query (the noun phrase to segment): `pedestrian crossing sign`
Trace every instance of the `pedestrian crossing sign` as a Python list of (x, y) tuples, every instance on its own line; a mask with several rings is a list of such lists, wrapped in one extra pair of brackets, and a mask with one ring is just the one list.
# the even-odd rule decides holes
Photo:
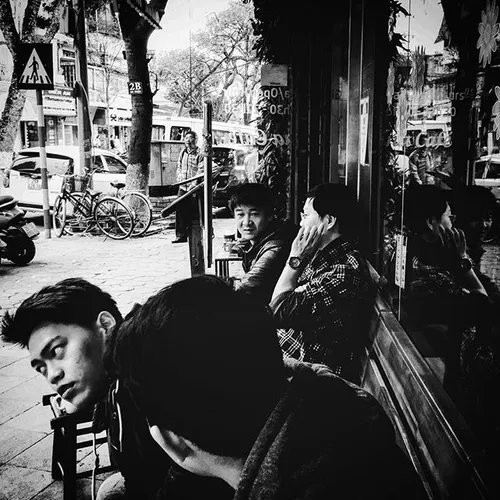
[(52, 44), (32, 43), (21, 43), (19, 47), (17, 64), (18, 84), (18, 89), (29, 89), (50, 90), (54, 89), (53, 60)]

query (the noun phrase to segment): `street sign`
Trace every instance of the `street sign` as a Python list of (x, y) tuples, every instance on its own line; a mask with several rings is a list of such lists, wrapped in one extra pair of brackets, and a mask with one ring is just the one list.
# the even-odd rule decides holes
[(141, 81), (129, 81), (128, 84), (128, 88), (129, 94), (143, 94), (143, 86)]
[(54, 89), (53, 64), (53, 57), (52, 44), (30, 43), (20, 43), (18, 51), (17, 68), (17, 72), (19, 76), (18, 83), (18, 89), (50, 90)]

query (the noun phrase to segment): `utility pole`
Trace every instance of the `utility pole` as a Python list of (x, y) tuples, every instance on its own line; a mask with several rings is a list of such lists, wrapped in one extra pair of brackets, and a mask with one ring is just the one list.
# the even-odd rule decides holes
[[(83, 175), (90, 170), (91, 164), (92, 136), (89, 109), (88, 82), (87, 57), (85, 14), (85, 0), (73, 0), (73, 4), (76, 20), (76, 29), (74, 39), (74, 43), (76, 55), (76, 76), (77, 82), (75, 88), (77, 100), (78, 130), (78, 139), (80, 150), (80, 171), (74, 173), (80, 176)], [(82, 186), (77, 177), (76, 182), (77, 190), (81, 190)]]

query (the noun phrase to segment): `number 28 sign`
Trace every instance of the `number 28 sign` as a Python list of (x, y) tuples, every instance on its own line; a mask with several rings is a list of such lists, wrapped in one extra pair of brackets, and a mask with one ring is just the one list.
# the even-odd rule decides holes
[(143, 94), (143, 85), (141, 81), (129, 81), (128, 84), (128, 90), (129, 94)]

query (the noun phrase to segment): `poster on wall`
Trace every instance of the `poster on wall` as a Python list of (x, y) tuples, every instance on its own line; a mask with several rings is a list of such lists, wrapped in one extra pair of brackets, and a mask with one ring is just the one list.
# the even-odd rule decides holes
[(359, 159), (361, 164), (367, 164), (366, 152), (367, 154), (368, 128), (369, 106), (369, 97), (365, 97), (360, 100), (360, 134), (359, 138), (360, 142), (360, 155)]

